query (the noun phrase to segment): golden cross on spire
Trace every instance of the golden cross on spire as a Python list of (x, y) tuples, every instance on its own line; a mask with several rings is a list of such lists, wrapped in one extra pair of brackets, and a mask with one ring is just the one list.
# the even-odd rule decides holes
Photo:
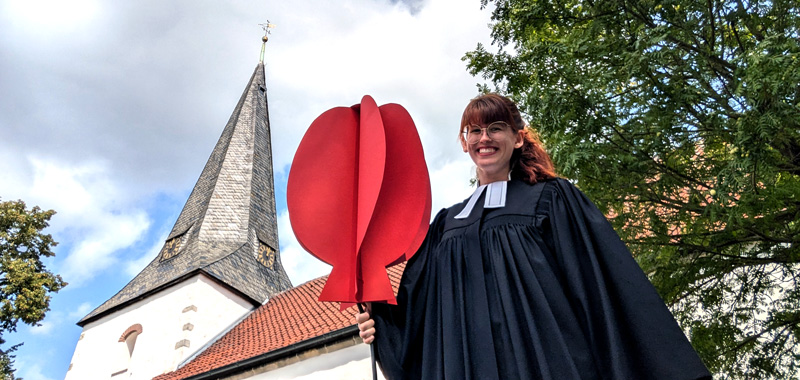
[(265, 45), (268, 40), (268, 35), (271, 34), (271, 29), (275, 28), (277, 26), (273, 24), (268, 20), (267, 19), (265, 23), (258, 24), (263, 28), (265, 34), (262, 38), (262, 46), (260, 58), (260, 63), (263, 63), (264, 57)]

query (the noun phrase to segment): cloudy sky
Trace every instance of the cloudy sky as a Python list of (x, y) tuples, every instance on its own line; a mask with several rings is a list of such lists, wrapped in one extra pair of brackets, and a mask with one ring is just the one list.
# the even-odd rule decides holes
[(331, 107), (357, 104), (363, 95), (370, 94), (379, 103), (400, 103), (408, 109), (419, 129), (432, 179), (435, 211), (469, 196), (472, 165), (455, 138), (462, 108), (477, 92), (476, 83), (482, 81), (467, 74), (461, 58), (479, 42), (489, 45), (489, 11), (480, 9), (480, 0), (371, 0), (217, 1), (201, 0), (116, 2), (95, 0), (0, 0), (0, 200), (17, 200), (57, 211), (47, 231), (59, 242), (54, 259), (45, 262), (49, 269), (61, 274), (70, 285), (54, 296), (47, 318), (37, 327), (22, 326), (17, 333), (6, 337), (10, 344), (25, 341), (17, 356), (18, 375), (28, 380), (63, 379), (81, 329), (74, 323), (118, 291), (155, 256), (178, 215), (259, 59), (262, 32), (258, 24), (269, 20), (275, 25), (266, 48), (266, 72), (272, 132), (282, 260), (294, 285), (327, 273), (329, 269), (301, 250), (293, 238), (286, 211), (285, 188), (292, 157), (305, 130), (315, 117)]

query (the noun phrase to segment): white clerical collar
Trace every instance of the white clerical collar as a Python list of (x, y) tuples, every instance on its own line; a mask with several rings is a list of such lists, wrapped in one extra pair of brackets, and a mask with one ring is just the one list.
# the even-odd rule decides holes
[(467, 203), (465, 207), (459, 214), (454, 217), (456, 219), (464, 219), (468, 217), (485, 188), (486, 190), (486, 195), (484, 204), (484, 208), (501, 208), (505, 206), (508, 181), (498, 181), (485, 185), (479, 186), (474, 192)]

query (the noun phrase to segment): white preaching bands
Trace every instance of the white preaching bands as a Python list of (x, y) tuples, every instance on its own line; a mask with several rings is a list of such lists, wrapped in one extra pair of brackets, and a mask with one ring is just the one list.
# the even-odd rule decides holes
[(456, 219), (464, 219), (468, 217), (485, 188), (487, 192), (485, 199), (484, 208), (501, 208), (505, 206), (508, 181), (497, 181), (489, 184), (479, 186), (473, 193), (464, 209), (459, 214), (454, 217)]

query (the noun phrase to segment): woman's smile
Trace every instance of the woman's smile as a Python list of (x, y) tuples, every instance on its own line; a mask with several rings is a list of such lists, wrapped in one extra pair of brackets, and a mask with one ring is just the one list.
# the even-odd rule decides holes
[(495, 153), (498, 149), (495, 147), (480, 147), (478, 150), (478, 154), (483, 155), (487, 155)]

